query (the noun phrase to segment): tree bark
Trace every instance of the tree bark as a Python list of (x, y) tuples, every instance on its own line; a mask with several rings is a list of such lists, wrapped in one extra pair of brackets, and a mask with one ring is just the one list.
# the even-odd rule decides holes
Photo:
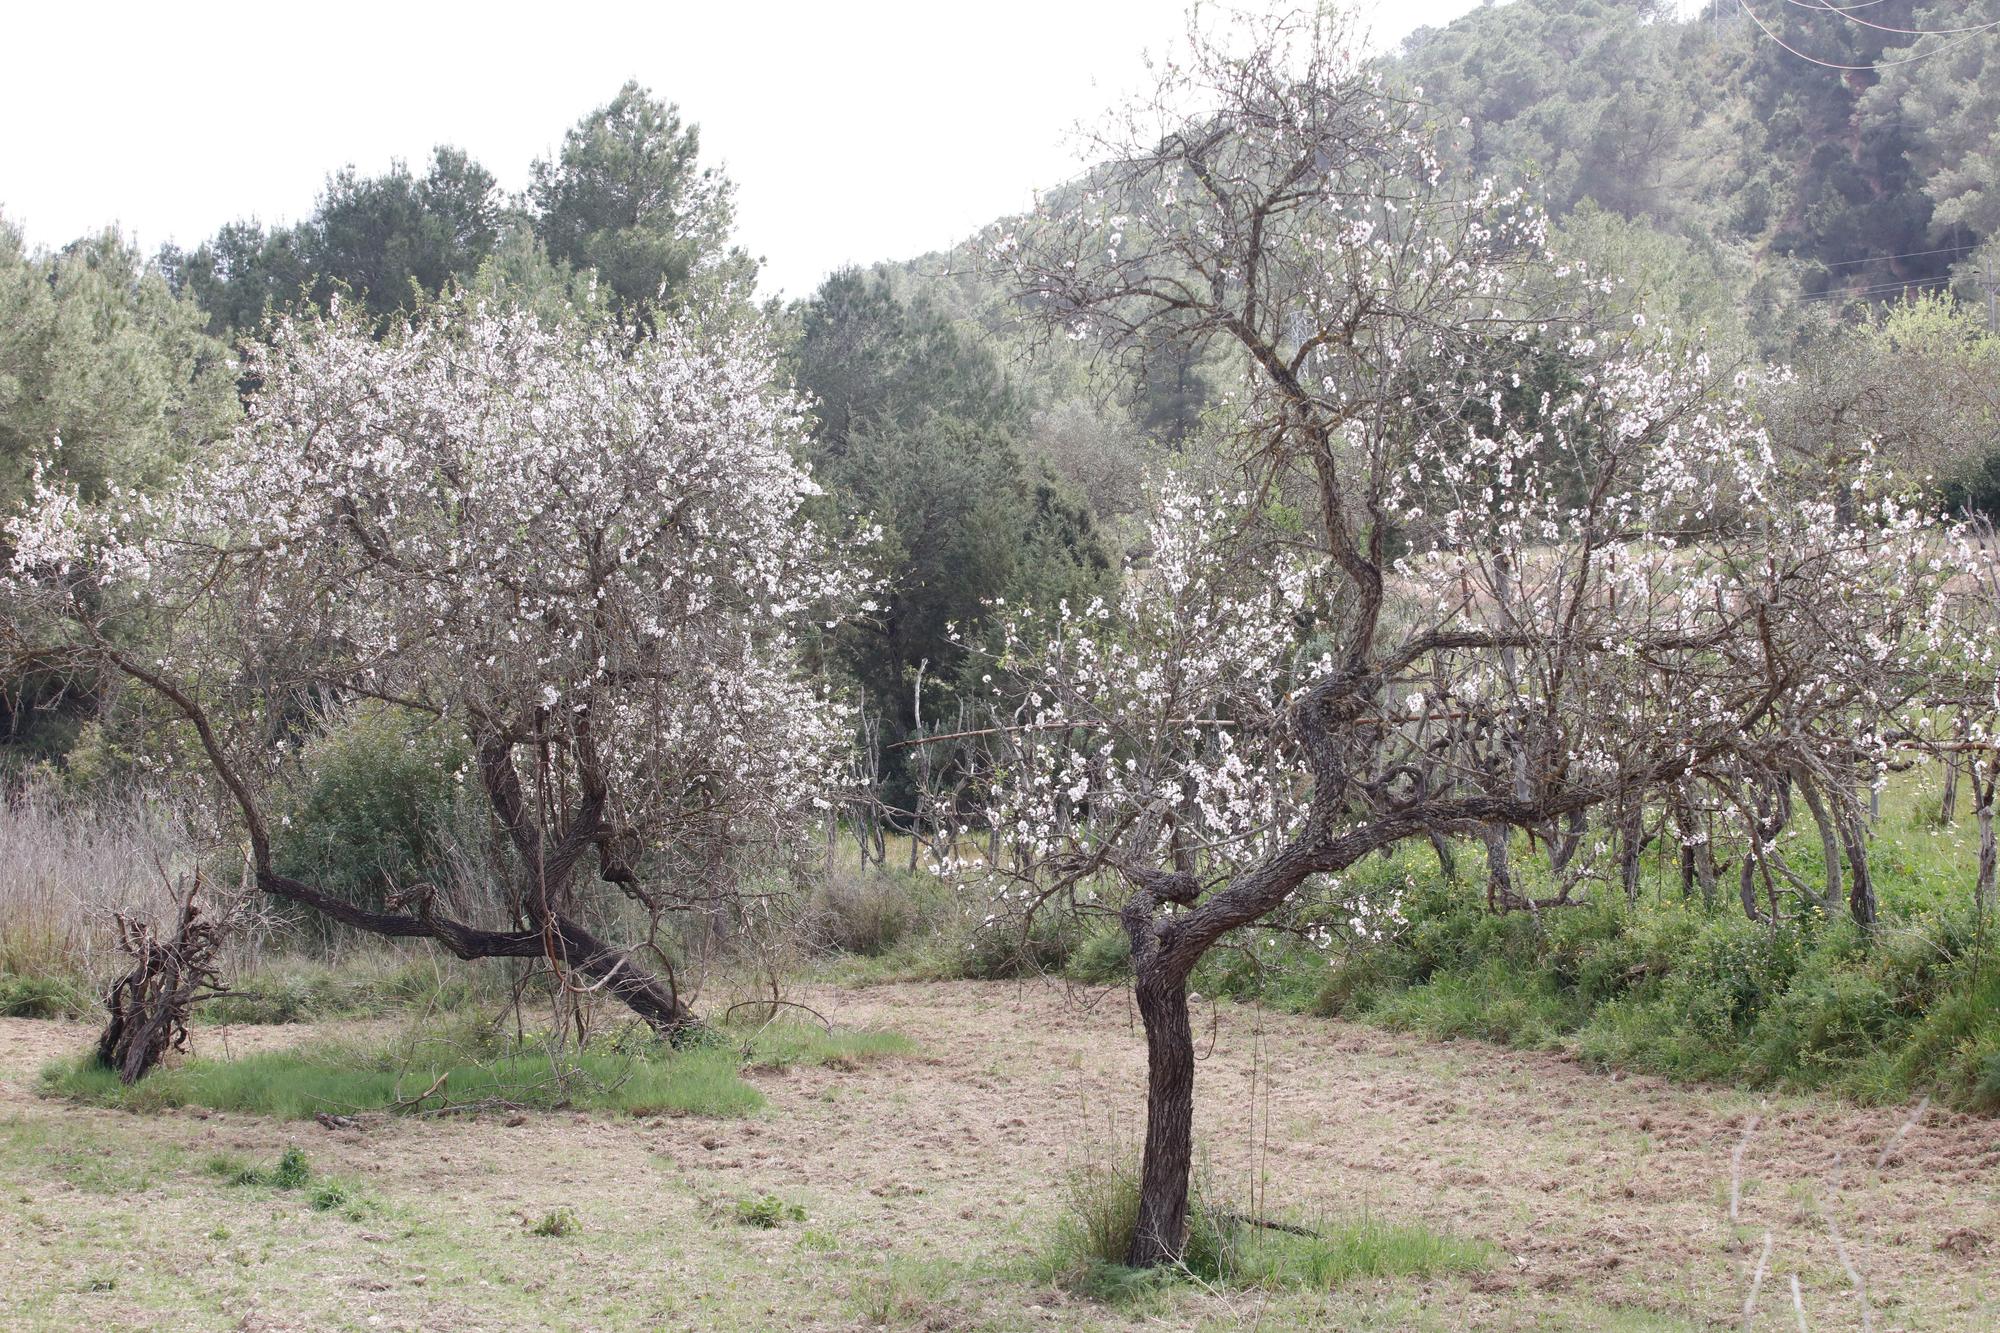
[(1843, 897), (1840, 842), (1837, 821), (1830, 814), (1815, 785), (1809, 778), (1801, 777), (1800, 788), (1819, 832), (1825, 873), (1822, 907), (1829, 921), (1837, 915)]
[(1850, 815), (1843, 817), (1837, 816), (1843, 847), (1847, 855), (1849, 874), (1849, 907), (1853, 921), (1865, 930), (1872, 930), (1877, 922), (1878, 906), (1869, 865), (1865, 828), (1860, 820)]
[(1188, 1199), (1192, 1159), (1194, 1052), (1185, 977), (1155, 953), (1138, 971), (1135, 988), (1148, 1048), (1148, 1099), (1138, 1218), (1128, 1257), (1130, 1266), (1142, 1268), (1179, 1261), (1186, 1241)]

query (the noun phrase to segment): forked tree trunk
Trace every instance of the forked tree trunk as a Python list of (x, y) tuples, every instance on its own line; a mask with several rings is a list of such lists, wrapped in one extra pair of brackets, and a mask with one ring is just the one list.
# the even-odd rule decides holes
[(1801, 778), (1800, 788), (1819, 832), (1825, 873), (1822, 909), (1830, 921), (1838, 914), (1843, 897), (1841, 861), (1841, 847), (1836, 819), (1830, 814), (1815, 784), (1808, 778)]
[(1849, 902), (1850, 914), (1855, 923), (1865, 930), (1872, 930), (1876, 924), (1878, 912), (1877, 898), (1873, 887), (1866, 840), (1866, 830), (1861, 821), (1850, 814), (1845, 817), (1836, 816), (1841, 834), (1841, 841), (1847, 856), (1849, 873)]
[(1188, 1197), (1192, 1158), (1194, 1057), (1186, 978), (1156, 955), (1139, 963), (1134, 981), (1137, 1002), (1147, 1038), (1148, 1058), (1147, 1123), (1141, 1174), (1138, 1219), (1128, 1258), (1130, 1266), (1144, 1268), (1179, 1261), (1186, 1241)]

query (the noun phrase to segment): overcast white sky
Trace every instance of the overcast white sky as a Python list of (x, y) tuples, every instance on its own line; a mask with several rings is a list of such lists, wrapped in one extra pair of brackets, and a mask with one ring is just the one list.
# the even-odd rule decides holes
[[(1100, 112), (1140, 79), (1142, 48), (1159, 49), (1181, 30), (1183, 0), (852, 0), (481, 3), (205, 3), (21, 5), (4, 22), (10, 54), (0, 89), (0, 213), (24, 228), (31, 243), (53, 245), (113, 222), (150, 250), (169, 239), (190, 246), (239, 216), (284, 223), (308, 214), (328, 172), (348, 162), (369, 173), (400, 157), (419, 167), (438, 142), (465, 147), (512, 191), (524, 186), (530, 160), (552, 153), (566, 128), (635, 77), (701, 125), (704, 160), (723, 164), (738, 188), (739, 242), (766, 259), (764, 291), (802, 295), (839, 264), (905, 257), (946, 246), (1075, 172), (1069, 129)], [(1477, 0), (1374, 0), (1366, 6), (1378, 46), (1471, 9)]]

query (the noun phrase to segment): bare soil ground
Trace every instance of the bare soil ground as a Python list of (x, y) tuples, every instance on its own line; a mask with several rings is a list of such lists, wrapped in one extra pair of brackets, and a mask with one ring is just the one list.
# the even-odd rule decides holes
[[(1128, 1151), (1140, 1131), (1144, 1050), (1123, 994), (970, 983), (816, 991), (802, 996), (843, 1023), (894, 1028), (920, 1043), (917, 1057), (755, 1076), (771, 1106), (749, 1120), (629, 1119), (566, 1114), (384, 1122), (356, 1130), (192, 1112), (142, 1116), (57, 1104), (33, 1092), (41, 1064), (87, 1044), (84, 1026), (0, 1020), (0, 1320), (8, 1328), (460, 1329), (561, 1328), (1517, 1328), (2000, 1329), (2000, 1124), (1927, 1109), (1925, 1115), (1596, 1074), (1562, 1059), (1224, 1006), (1212, 1016), (1213, 1047), (1198, 1075), (1209, 1188), (1243, 1209), (1307, 1220), (1372, 1215), (1489, 1241), (1499, 1252), (1491, 1271), (1429, 1280), (1384, 1280), (1324, 1293), (1176, 1290), (1110, 1306), (1067, 1293), (1034, 1275), (1070, 1169)], [(221, 1151), (265, 1162), (293, 1143), (372, 1200), (362, 1212), (312, 1211), (298, 1194), (231, 1186), (202, 1167)], [(736, 1222), (735, 1200), (768, 1193), (804, 1207), (807, 1218), (762, 1231)], [(298, 1027), (202, 1031), (207, 1052), (301, 1039)], [(566, 1206), (582, 1225), (568, 1237), (534, 1236), (530, 1224)], [(1754, 1311), (1743, 1313), (1767, 1232), (1772, 1245)]]

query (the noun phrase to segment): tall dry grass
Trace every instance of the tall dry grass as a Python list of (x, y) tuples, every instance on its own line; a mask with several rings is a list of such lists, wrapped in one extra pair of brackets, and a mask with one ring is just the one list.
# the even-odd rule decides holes
[(0, 973), (25, 978), (62, 978), (96, 989), (121, 968), (113, 917), (119, 910), (153, 917), (171, 901), (176, 883), (196, 870), (197, 850), (182, 821), (160, 800), (137, 795), (83, 805), (62, 802), (48, 789), (32, 787), (0, 800)]

